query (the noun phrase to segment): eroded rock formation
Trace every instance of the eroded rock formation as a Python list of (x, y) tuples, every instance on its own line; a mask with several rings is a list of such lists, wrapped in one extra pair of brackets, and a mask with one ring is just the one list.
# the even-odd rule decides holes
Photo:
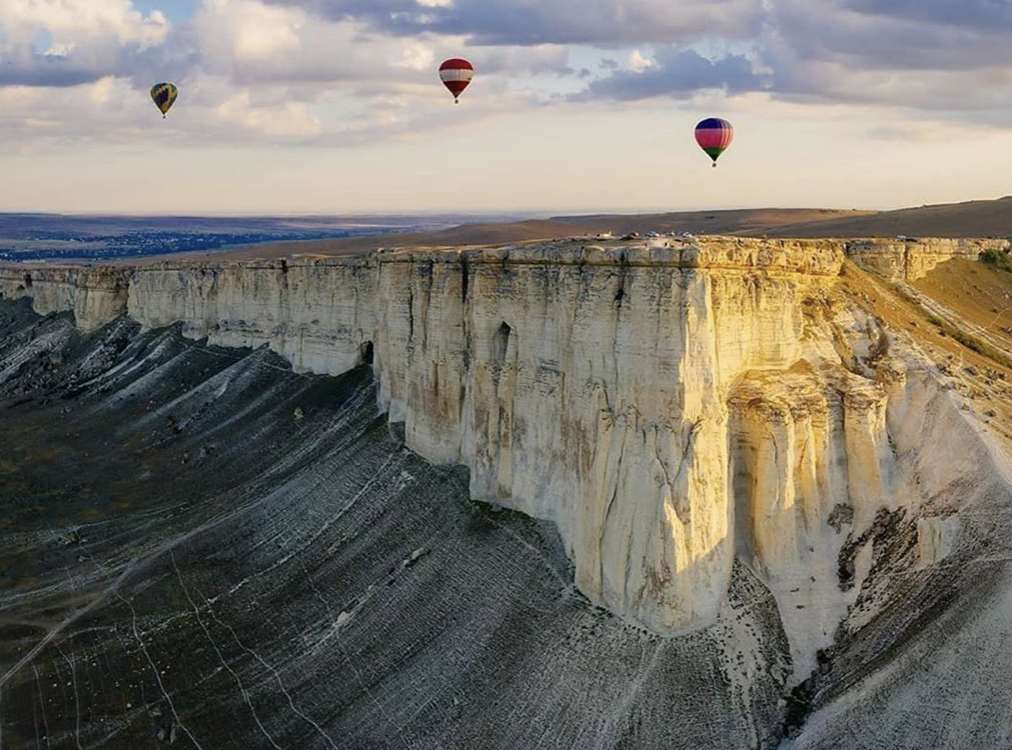
[[(568, 241), (460, 251), (382, 252), (358, 258), (191, 265), (173, 262), (128, 270), (35, 268), (0, 271), (0, 288), (6, 296), (32, 296), (38, 310), (73, 309), (82, 328), (91, 329), (124, 312), (148, 329), (182, 322), (184, 335), (224, 346), (269, 346), (302, 371), (337, 375), (369, 361), (379, 379), (379, 403), (393, 421), (404, 423), (408, 446), (432, 462), (468, 466), (472, 495), (556, 523), (575, 568), (576, 584), (592, 601), (651, 631), (669, 633), (711, 625), (726, 603), (736, 554), (757, 572), (777, 597), (799, 676), (805, 676), (857, 597), (871, 565), (871, 543), (882, 513), (916, 512), (952, 478), (931, 465), (923, 431), (968, 424), (948, 395), (935, 384), (930, 365), (859, 308), (834, 295), (835, 280), (847, 255), (876, 268), (899, 257), (890, 243), (799, 242), (709, 238), (697, 241), (597, 246)], [(922, 524), (921, 558), (928, 565), (951, 549), (959, 528), (942, 518)], [(981, 247), (954, 244), (920, 248), (932, 262)], [(910, 274), (911, 250), (904, 245), (901, 266)], [(985, 439), (966, 425), (965, 440)]]
[(847, 243), (847, 254), (858, 263), (873, 270), (890, 281), (915, 281), (922, 278), (939, 265), (955, 257), (959, 257), (976, 260), (982, 252), (989, 250), (1008, 252), (1011, 243), (1007, 240), (965, 239), (933, 239), (922, 241), (912, 239), (891, 241), (881, 240), (853, 241)]
[(0, 297), (8, 299), (31, 298), (35, 311), (42, 314), (72, 310), (78, 325), (83, 331), (92, 331), (126, 312), (127, 295), (130, 273), (127, 269), (95, 268), (79, 266), (60, 267), (7, 265), (0, 267)]

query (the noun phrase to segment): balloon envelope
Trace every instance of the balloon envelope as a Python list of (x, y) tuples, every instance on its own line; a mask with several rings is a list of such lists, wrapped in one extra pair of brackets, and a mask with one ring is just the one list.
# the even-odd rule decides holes
[(441, 81), (454, 96), (456, 102), (461, 94), (467, 88), (474, 76), (474, 70), (472, 64), (464, 59), (455, 58), (443, 62), (439, 71)]
[(696, 125), (695, 134), (697, 143), (711, 158), (715, 167), (719, 156), (731, 145), (734, 135), (732, 124), (726, 120), (718, 118), (707, 118)]
[(151, 88), (150, 95), (155, 104), (162, 113), (164, 117), (175, 102), (178, 95), (178, 88), (173, 84), (164, 82), (156, 84)]

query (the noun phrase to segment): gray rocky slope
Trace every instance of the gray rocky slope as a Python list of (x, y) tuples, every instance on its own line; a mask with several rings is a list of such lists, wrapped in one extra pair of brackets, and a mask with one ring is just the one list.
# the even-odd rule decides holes
[(882, 515), (873, 533), (875, 563), (861, 599), (886, 601), (870, 622), (861, 622), (861, 600), (811, 681), (790, 689), (790, 653), (773, 596), (740, 564), (736, 564), (729, 605), (716, 624), (695, 633), (667, 638), (645, 632), (588, 603), (573, 586), (573, 572), (552, 525), (468, 501), (466, 471), (432, 466), (408, 451), (376, 407), (375, 385), (367, 367), (337, 378), (297, 375), (272, 352), (215, 348), (188, 341), (174, 328), (145, 332), (123, 318), (91, 334), (80, 334), (66, 315), (38, 316), (24, 302), (0, 303), (0, 400), (4, 428), (0, 433), (0, 748), (153, 748), (168, 745), (205, 748), (740, 748), (774, 747), (839, 748), (1008, 747), (1008, 647), (1012, 624), (1008, 567), (1011, 511), (1007, 487), (968, 480), (949, 495), (979, 543), (924, 573), (914, 563), (917, 529), (903, 516)]
[[(790, 657), (771, 596), (742, 568), (736, 568), (730, 606), (717, 625), (674, 639), (648, 634), (589, 604), (573, 587), (573, 573), (552, 525), (468, 501), (466, 471), (431, 466), (407, 450), (376, 407), (376, 387), (366, 367), (337, 378), (297, 375), (272, 352), (213, 348), (185, 340), (174, 327), (145, 333), (123, 318), (91, 334), (80, 334), (65, 314), (40, 318), (22, 302), (0, 304), (0, 402), (4, 427), (0, 435), (0, 748), (152, 748), (167, 745), (206, 748), (381, 748), (774, 747), (784, 722), (782, 698)], [(748, 647), (729, 655), (723, 645), (730, 636)]]

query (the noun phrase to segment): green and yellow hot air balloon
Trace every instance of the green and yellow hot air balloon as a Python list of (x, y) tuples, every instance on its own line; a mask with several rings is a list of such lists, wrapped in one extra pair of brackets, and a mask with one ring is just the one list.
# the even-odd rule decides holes
[(174, 84), (163, 82), (154, 85), (150, 91), (150, 95), (155, 104), (161, 112), (164, 118), (169, 110), (173, 105), (178, 95), (178, 89)]

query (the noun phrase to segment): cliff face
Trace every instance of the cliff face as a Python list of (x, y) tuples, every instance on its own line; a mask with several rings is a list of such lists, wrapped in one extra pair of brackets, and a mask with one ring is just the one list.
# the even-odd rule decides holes
[(987, 250), (999, 250), (1006, 253), (1012, 243), (1006, 240), (944, 239), (932, 239), (927, 241), (907, 240), (886, 241), (880, 240), (856, 241), (847, 243), (846, 253), (857, 263), (892, 281), (915, 281), (922, 278), (939, 265), (955, 257), (977, 260), (981, 253)]
[[(890, 256), (882, 247), (831, 242), (780, 242), (713, 238), (690, 243), (594, 246), (567, 241), (488, 250), (376, 253), (363, 258), (139, 267), (131, 271), (31, 269), (32, 283), (8, 267), (0, 278), (4, 296), (33, 296), (39, 311), (73, 310), (82, 328), (93, 328), (124, 311), (148, 329), (182, 322), (184, 335), (228, 346), (269, 346), (302, 371), (337, 374), (372, 361), (383, 409), (405, 426), (408, 446), (435, 463), (464, 463), (470, 470), (472, 495), (556, 523), (576, 568), (576, 584), (591, 600), (648, 629), (665, 633), (710, 624), (724, 605), (735, 554), (760, 573), (777, 597), (798, 668), (813, 666), (815, 650), (829, 642), (869, 572), (871, 530), (882, 512), (919, 508), (952, 478), (924, 461), (923, 432), (966, 423), (922, 360), (895, 342), (873, 319), (834, 295), (835, 280), (848, 252), (866, 264)], [(924, 523), (925, 556), (943, 557), (954, 533), (942, 520)], [(967, 427), (967, 440), (981, 440)]]
[(0, 535), (0, 713), (5, 748), (153, 747), (203, 747), (209, 750), (367, 748), (519, 750), (618, 749), (769, 750), (778, 746), (783, 722), (782, 696), (791, 665), (775, 601), (743, 564), (735, 563), (726, 608), (709, 628), (661, 638), (590, 606), (574, 590), (571, 565), (553, 524), (469, 502), (466, 469), (433, 465), (406, 448), (376, 409), (378, 382), (364, 366), (335, 378), (295, 375), (273, 351), (226, 350), (183, 339), (178, 327), (145, 331), (123, 318), (90, 335), (75, 330), (67, 315), (39, 318), (22, 302), (0, 302), (0, 495), (5, 499)]
[(32, 298), (34, 309), (41, 314), (66, 311), (72, 311), (80, 328), (85, 331), (92, 331), (126, 312), (127, 292), (130, 276), (129, 271), (109, 268), (22, 266), (0, 266), (0, 297), (8, 299)]
[(197, 268), (170, 266), (137, 269), (130, 287), (129, 315), (149, 328), (183, 321), (185, 335), (228, 346), (269, 344), (301, 370), (339, 374), (373, 356), (381, 386), (381, 403), (394, 421), (405, 421), (408, 444), (431, 461), (463, 463), (471, 468), (472, 495), (557, 522), (577, 567), (577, 583), (592, 599), (653, 630), (668, 631), (712, 621), (725, 595), (734, 551), (728, 481), (726, 392), (747, 368), (787, 368), (801, 356), (804, 296), (819, 295), (839, 270), (843, 254), (834, 243), (796, 244), (726, 241), (703, 244), (600, 248), (563, 243), (481, 251), (381, 254), (365, 260), (300, 261)]

